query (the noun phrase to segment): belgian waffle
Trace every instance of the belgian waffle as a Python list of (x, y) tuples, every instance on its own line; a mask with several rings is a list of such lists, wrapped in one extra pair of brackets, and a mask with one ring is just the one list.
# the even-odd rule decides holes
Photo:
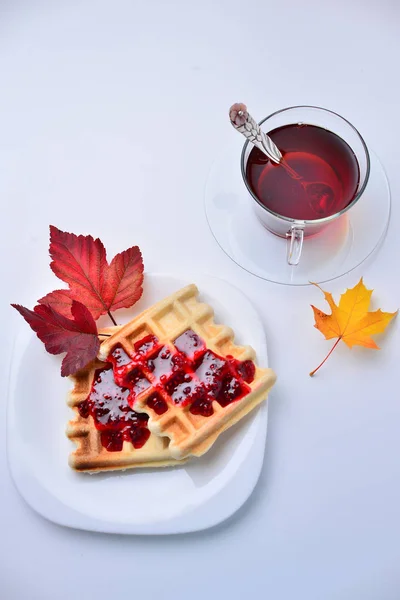
[[(169, 439), (152, 434), (141, 448), (135, 448), (131, 442), (124, 441), (121, 451), (113, 452), (108, 451), (101, 443), (101, 433), (96, 427), (92, 415), (84, 417), (80, 414), (79, 408), (88, 397), (91, 391), (94, 378), (97, 372), (106, 366), (102, 361), (95, 360), (70, 378), (73, 383), (73, 388), (69, 394), (68, 403), (75, 412), (74, 419), (69, 422), (67, 428), (67, 436), (77, 445), (77, 449), (69, 455), (69, 465), (76, 470), (91, 472), (142, 467), (152, 467), (173, 466), (181, 464), (172, 458), (169, 448)], [(111, 327), (101, 332), (112, 334), (118, 331), (119, 327)]]
[[(215, 368), (220, 365), (231, 372), (231, 365), (236, 361), (245, 364), (255, 360), (255, 351), (249, 346), (239, 346), (234, 343), (234, 333), (229, 327), (215, 323), (213, 309), (209, 305), (198, 301), (198, 288), (194, 285), (189, 285), (149, 308), (102, 343), (98, 357), (103, 360), (109, 359), (114, 362), (114, 372), (123, 379), (130, 376), (135, 370), (139, 354), (145, 355), (145, 359), (139, 357), (145, 366), (140, 375), (134, 374), (140, 384), (133, 401), (134, 410), (145, 412), (149, 415), (148, 426), (151, 432), (162, 438), (170, 438), (168, 451), (175, 459), (182, 459), (191, 455), (200, 456), (206, 452), (222, 432), (237, 422), (265, 399), (276, 378), (274, 371), (255, 366), (252, 380), (248, 382), (237, 374), (225, 380), (225, 393), (236, 395), (239, 389), (239, 398), (227, 403), (214, 399), (208, 405), (209, 412), (208, 417), (193, 408), (194, 403), (176, 404), (174, 398), (177, 389), (188, 389), (196, 383), (199, 370), (203, 369), (201, 361), (193, 359), (190, 372), (193, 377), (185, 388), (185, 382), (189, 380), (189, 375), (185, 374), (186, 379), (174, 387), (175, 372), (168, 380), (168, 375), (155, 376), (153, 368), (161, 351), (171, 360), (172, 370), (185, 372), (185, 368), (173, 363), (182, 338), (188, 334), (203, 353), (207, 350)], [(126, 360), (119, 366), (122, 354)], [(188, 361), (192, 360), (188, 349)]]

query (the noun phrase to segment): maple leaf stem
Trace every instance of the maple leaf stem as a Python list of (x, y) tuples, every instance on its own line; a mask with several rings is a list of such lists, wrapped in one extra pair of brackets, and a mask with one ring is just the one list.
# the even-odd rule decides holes
[(116, 326), (118, 325), (110, 311), (109, 309), (107, 312), (107, 313), (114, 325)]
[(324, 359), (318, 366), (318, 367), (311, 372), (309, 373), (310, 377), (314, 376), (314, 375), (323, 365), (324, 364), (335, 349), (341, 339), (341, 337), (339, 337), (336, 341), (335, 343)]

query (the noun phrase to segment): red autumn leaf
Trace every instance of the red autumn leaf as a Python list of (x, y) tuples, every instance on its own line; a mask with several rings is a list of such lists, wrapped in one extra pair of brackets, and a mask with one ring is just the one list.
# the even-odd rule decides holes
[(73, 300), (70, 290), (56, 290), (51, 292), (42, 298), (41, 297), (38, 301), (39, 304), (50, 306), (60, 314), (68, 318), (72, 317), (71, 316), (71, 308)]
[(139, 300), (142, 294), (143, 274), (143, 265), (141, 253), (138, 247), (134, 246), (116, 255), (112, 260), (109, 266), (106, 280), (107, 282), (106, 296), (110, 304), (109, 310), (115, 310), (121, 308), (129, 308)]
[(74, 300), (71, 305), (71, 311), (72, 319), (66, 317), (55, 310), (51, 306), (43, 304), (36, 305), (33, 311), (16, 304), (11, 304), (23, 317), (44, 344), (47, 351), (52, 354), (67, 353), (62, 362), (61, 375), (66, 376), (76, 373), (80, 369), (84, 367), (97, 356), (100, 344), (96, 324), (89, 310), (82, 304)]
[[(52, 261), (50, 266), (55, 274), (70, 286), (71, 297), (86, 305), (95, 319), (104, 314), (118, 308), (129, 308), (142, 296), (143, 272), (143, 263), (140, 249), (136, 245), (115, 256), (113, 260), (108, 265), (105, 247), (99, 238), (95, 239), (91, 236), (77, 235), (61, 231), (54, 226), (50, 226), (50, 254)], [(56, 298), (52, 297), (50, 303), (60, 300), (59, 293)]]

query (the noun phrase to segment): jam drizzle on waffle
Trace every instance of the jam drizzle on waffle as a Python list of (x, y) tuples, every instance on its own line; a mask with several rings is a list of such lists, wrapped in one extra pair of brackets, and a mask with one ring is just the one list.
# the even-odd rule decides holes
[[(128, 403), (128, 398), (131, 393), (136, 393), (144, 388), (140, 385), (141, 378), (131, 377), (131, 389), (119, 386), (115, 381), (113, 371), (109, 366), (96, 371), (91, 391), (87, 399), (78, 405), (78, 411), (82, 418), (92, 416), (96, 427), (100, 432), (101, 444), (109, 451), (122, 451), (124, 440), (131, 442), (136, 449), (142, 448), (150, 436), (150, 432), (147, 427), (148, 415), (135, 412)], [(125, 360), (123, 356), (121, 363)]]
[(168, 403), (189, 407), (190, 413), (210, 417), (214, 412), (212, 402), (217, 401), (223, 408), (242, 398), (251, 391), (249, 384), (254, 380), (255, 366), (252, 360), (239, 361), (230, 356), (224, 358), (206, 348), (205, 342), (190, 328), (175, 339), (173, 348), (161, 344), (155, 336), (148, 335), (134, 344), (134, 356), (130, 357), (121, 346), (117, 346), (112, 350), (107, 359), (113, 366), (115, 380), (118, 385), (129, 390), (125, 397), (130, 406), (133, 406), (137, 395), (151, 387), (151, 392), (146, 404), (159, 416), (168, 410)]

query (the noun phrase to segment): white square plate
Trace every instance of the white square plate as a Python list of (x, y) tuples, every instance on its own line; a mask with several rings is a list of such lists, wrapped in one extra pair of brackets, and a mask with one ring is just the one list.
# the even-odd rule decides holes
[[(267, 402), (221, 436), (207, 454), (180, 467), (155, 470), (141, 470), (91, 475), (74, 472), (67, 464), (68, 453), (75, 447), (65, 434), (66, 425), (72, 414), (65, 401), (70, 382), (60, 377), (60, 359), (47, 354), (42, 345), (23, 322), (14, 347), (9, 386), (7, 432), (8, 461), (13, 478), (18, 490), (32, 508), (51, 521), (70, 527), (106, 532), (129, 534), (167, 534), (187, 532), (208, 528), (231, 516), (251, 494), (257, 482), (263, 462), (267, 424)], [(194, 281), (199, 287), (201, 299), (214, 306), (216, 321), (225, 323), (235, 330), (237, 344), (251, 344), (256, 351), (259, 364), (267, 367), (267, 349), (262, 322), (248, 299), (236, 288), (224, 281), (206, 276), (197, 276)], [(126, 322), (143, 309), (191, 282), (181, 277), (158, 274), (146, 274), (143, 298), (131, 311), (121, 311), (119, 322)]]

